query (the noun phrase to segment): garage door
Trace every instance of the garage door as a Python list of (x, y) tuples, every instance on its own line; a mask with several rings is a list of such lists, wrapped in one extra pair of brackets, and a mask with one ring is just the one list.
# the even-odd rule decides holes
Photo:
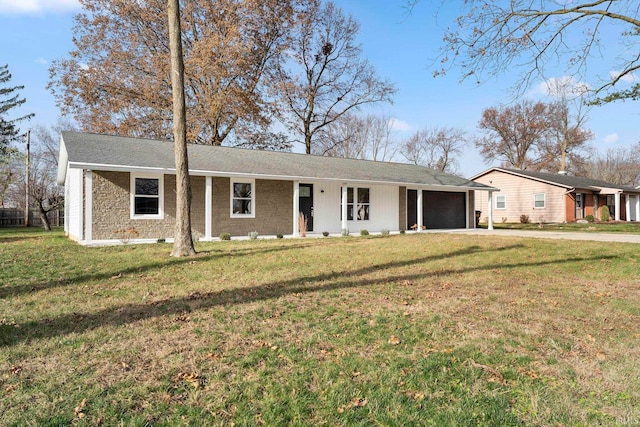
[(423, 191), (423, 224), (429, 229), (451, 229), (466, 228), (466, 212), (465, 193), (461, 192), (449, 192)]

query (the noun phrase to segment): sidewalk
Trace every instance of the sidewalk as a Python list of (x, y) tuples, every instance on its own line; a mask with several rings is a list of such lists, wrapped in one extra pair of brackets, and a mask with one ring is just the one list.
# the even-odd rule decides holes
[(640, 243), (640, 235), (630, 234), (603, 233), (575, 232), (535, 231), (537, 230), (519, 230), (503, 229), (495, 230), (480, 229), (468, 230), (449, 230), (451, 232), (474, 235), (484, 235), (511, 236), (537, 238), (574, 240), (589, 241), (612, 242), (635, 243)]

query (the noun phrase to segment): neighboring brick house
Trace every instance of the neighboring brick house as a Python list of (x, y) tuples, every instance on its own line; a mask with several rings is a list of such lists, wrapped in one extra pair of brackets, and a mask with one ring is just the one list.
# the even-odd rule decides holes
[[(188, 145), (192, 196), (192, 229), (202, 240), (213, 240), (223, 233), (242, 237), (255, 230), (261, 235), (299, 235), (299, 212), (306, 216), (308, 233), (341, 233), (345, 229), (358, 234), (362, 228), (372, 232), (433, 228), (475, 228), (474, 201), (477, 193), (493, 191), (498, 189), (452, 175), (413, 165), (316, 156), (300, 154), (199, 145)], [(175, 174), (173, 142), (64, 131), (61, 136), (57, 183), (65, 185), (65, 233), (82, 244), (101, 244), (118, 241), (117, 230), (135, 228), (138, 234), (136, 241), (147, 242), (173, 238), (175, 222)]]
[(479, 194), (475, 200), (476, 210), (487, 212), (488, 198), (492, 197), (492, 202), (494, 221), (519, 222), (521, 215), (527, 215), (531, 222), (547, 222), (551, 223), (572, 222), (590, 215), (597, 219), (601, 219), (602, 207), (607, 205), (612, 219), (626, 221), (640, 221), (640, 190), (632, 187), (613, 184), (598, 180), (566, 175), (494, 167), (471, 178), (475, 182), (498, 188), (501, 190), (490, 195)]

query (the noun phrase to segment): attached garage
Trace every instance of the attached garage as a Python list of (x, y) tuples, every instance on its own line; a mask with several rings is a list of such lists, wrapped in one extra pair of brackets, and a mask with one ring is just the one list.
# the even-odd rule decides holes
[[(466, 192), (457, 192), (435, 191), (422, 190), (422, 224), (428, 229), (452, 229), (467, 228)], [(419, 190), (413, 190), (411, 189), (407, 191), (407, 228), (417, 227), (418, 221), (418, 216), (420, 215), (419, 202)]]

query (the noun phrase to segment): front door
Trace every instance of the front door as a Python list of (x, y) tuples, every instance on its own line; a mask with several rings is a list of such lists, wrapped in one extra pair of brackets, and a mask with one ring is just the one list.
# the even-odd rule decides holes
[(299, 184), (299, 208), (300, 212), (304, 215), (307, 221), (307, 226), (306, 231), (313, 231), (313, 217), (314, 213), (313, 200), (313, 184)]
[(585, 218), (584, 217), (584, 200), (585, 196), (584, 195), (580, 193), (576, 193), (575, 196), (575, 218), (576, 220)]

